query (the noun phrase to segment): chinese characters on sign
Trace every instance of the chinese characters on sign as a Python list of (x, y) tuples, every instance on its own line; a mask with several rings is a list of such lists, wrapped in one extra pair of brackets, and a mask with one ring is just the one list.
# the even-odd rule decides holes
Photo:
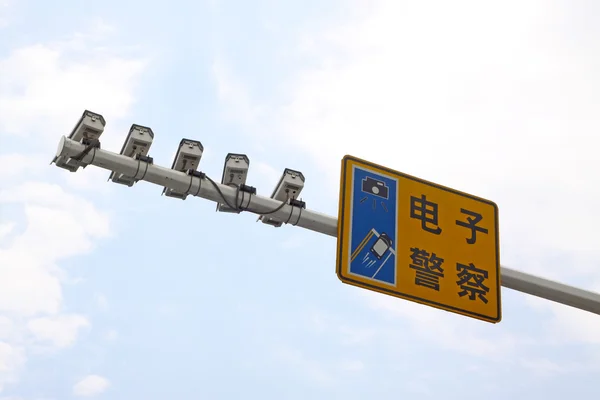
[[(444, 276), (441, 264), (444, 260), (433, 253), (429, 255), (426, 251), (411, 247), (411, 263), (410, 268), (416, 269), (415, 284), (439, 291), (439, 278)], [(485, 296), (490, 289), (484, 285), (484, 280), (488, 278), (488, 272), (477, 268), (471, 262), (467, 265), (457, 262), (456, 267), (456, 283), (459, 288), (458, 295), (462, 297), (468, 294), (470, 300), (479, 300), (487, 303)], [(425, 194), (418, 198), (411, 195), (411, 202), (410, 217), (421, 221), (421, 228), (427, 232), (438, 235), (443, 231), (438, 225), (438, 204), (427, 200)], [(468, 214), (467, 221), (456, 220), (457, 225), (470, 229), (470, 235), (465, 242), (471, 245), (476, 244), (476, 232), (488, 233), (488, 229), (476, 225), (483, 219), (481, 214), (461, 208), (461, 213)], [(433, 229), (431, 225), (436, 225)]]
[(489, 301), (483, 296), (489, 292), (489, 288), (485, 286), (483, 282), (488, 276), (488, 272), (477, 268), (471, 263), (468, 265), (457, 263), (457, 268), (459, 281), (456, 282), (462, 290), (458, 293), (461, 297), (469, 294), (469, 300), (475, 300), (475, 296), (477, 295), (479, 299), (485, 303)]
[(339, 278), (346, 283), (491, 322), (500, 322), (501, 316), (498, 222), (497, 206), (493, 202), (429, 182), (352, 157), (347, 156), (343, 159), (342, 166), (338, 237), (337, 273)]
[(418, 198), (411, 195), (411, 200), (410, 217), (421, 220), (421, 226), (423, 230), (437, 235), (441, 234), (441, 229), (438, 225), (438, 204), (426, 200), (425, 194)]
[(430, 288), (439, 291), (439, 278), (444, 277), (442, 265), (444, 260), (436, 256), (435, 253), (430, 254), (424, 250), (421, 250), (417, 248), (411, 248), (412, 255), (411, 256), (412, 263), (409, 267), (416, 270), (415, 284)]
[(482, 215), (472, 211), (466, 210), (461, 208), (461, 213), (468, 215), (467, 222), (457, 220), (456, 224), (463, 227), (471, 229), (471, 236), (465, 240), (469, 244), (475, 244), (476, 240), (476, 232), (481, 232), (487, 234), (489, 230), (476, 225), (482, 220)]

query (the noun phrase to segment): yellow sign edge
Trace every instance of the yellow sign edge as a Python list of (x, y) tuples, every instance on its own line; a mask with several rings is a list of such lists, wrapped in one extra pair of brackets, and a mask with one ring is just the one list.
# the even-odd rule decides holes
[[(340, 189), (338, 212), (338, 218), (336, 274), (343, 283), (370, 290), (426, 305), (442, 310), (459, 314), (492, 323), (501, 322), (502, 316), (500, 257), (499, 230), (499, 217), (498, 207), (495, 202), (470, 194), (397, 171), (350, 155), (345, 155), (341, 160)], [(348, 166), (351, 162), (355, 164), (384, 172), (411, 180), (475, 200), (489, 204), (494, 208), (495, 230), (497, 301), (496, 318), (485, 315), (453, 307), (406, 294), (372, 285), (344, 276), (342, 261), (342, 256), (345, 242), (342, 233), (344, 228), (345, 206), (345, 198), (350, 195), (346, 186)]]

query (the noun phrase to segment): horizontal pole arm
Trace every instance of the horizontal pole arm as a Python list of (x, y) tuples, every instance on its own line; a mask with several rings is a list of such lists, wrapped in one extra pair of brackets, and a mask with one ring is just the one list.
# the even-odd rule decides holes
[[(148, 163), (119, 154), (93, 147), (80, 161), (84, 165), (92, 165), (165, 187), (171, 188), (178, 192), (207, 199), (219, 203), (224, 203), (223, 196), (231, 205), (238, 205), (245, 210), (260, 215), (268, 213), (269, 217), (307, 229), (333, 236), (337, 236), (337, 221), (324, 214), (288, 205), (281, 206), (281, 201), (258, 195), (238, 194), (236, 188), (216, 182), (214, 186), (209, 180), (188, 175), (183, 172)], [(57, 157), (78, 157), (87, 147), (76, 141), (63, 137), (58, 148)], [(270, 212), (280, 207), (278, 211), (272, 213)], [(223, 198), (216, 188), (221, 191)]]
[(502, 266), (501, 271), (501, 280), (502, 286), (518, 291), (549, 300), (583, 310), (600, 315), (600, 294), (585, 290), (533, 275), (525, 273)]
[[(230, 204), (240, 205), (247, 211), (257, 214), (265, 214), (281, 206), (281, 202), (271, 198), (257, 195), (247, 196), (240, 201), (235, 188), (215, 182), (216, 187), (206, 179), (191, 176), (186, 173), (155, 165), (105, 150), (94, 148), (81, 159), (83, 165), (92, 165), (172, 189), (219, 203), (224, 202), (216, 186)], [(502, 266), (501, 271), (501, 282), (504, 287), (566, 305), (600, 315), (600, 294), (535, 276)], [(333, 237), (337, 237), (337, 218), (306, 209), (285, 205), (269, 216), (288, 223)], [(56, 156), (73, 157), (80, 156), (87, 146), (62, 136)]]

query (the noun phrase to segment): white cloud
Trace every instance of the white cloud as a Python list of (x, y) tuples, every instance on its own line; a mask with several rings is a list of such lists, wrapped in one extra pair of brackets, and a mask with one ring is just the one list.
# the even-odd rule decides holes
[[(90, 201), (67, 192), (58, 185), (38, 182), (28, 182), (10, 189), (0, 191), (0, 203), (22, 205), (28, 222), (26, 234), (19, 236), (12, 241), (11, 252), (20, 252), (20, 256), (43, 258), (48, 262), (56, 261), (66, 257), (87, 252), (92, 248), (94, 239), (107, 238), (110, 229), (107, 214), (98, 210)], [(32, 247), (36, 249), (35, 255), (26, 255)]]
[(0, 310), (23, 315), (33, 315), (40, 312), (54, 314), (59, 313), (62, 299), (60, 277), (56, 272), (56, 263), (66, 257), (84, 253), (92, 249), (95, 240), (106, 237), (109, 233), (108, 217), (97, 209), (88, 201), (68, 193), (55, 184), (29, 182), (8, 190), (0, 190), (0, 204), (16, 204), (23, 207), (26, 223), (24, 232), (17, 235), (9, 242), (0, 247)]
[(90, 397), (98, 395), (106, 391), (110, 385), (109, 380), (104, 377), (97, 375), (88, 375), (82, 379), (73, 386), (73, 394), (78, 397)]
[(0, 316), (0, 340), (5, 340), (13, 335), (14, 331), (14, 324), (11, 319), (5, 316)]
[[(68, 187), (86, 191), (95, 187), (90, 183), (100, 180), (100, 171), (80, 172), (78, 178), (49, 165), (60, 136), (68, 133), (85, 108), (105, 114), (112, 127), (130, 113), (135, 100), (134, 92), (147, 62), (139, 57), (124, 57), (113, 52), (119, 48), (106, 45), (106, 38), (118, 31), (98, 18), (89, 25), (90, 31), (73, 35), (71, 39), (59, 42), (34, 43), (10, 50), (6, 58), (0, 60), (0, 141), (8, 146), (2, 146), (0, 157), (0, 206), (3, 210), (0, 228), (0, 340), (5, 340), (0, 347), (0, 385), (16, 380), (28, 354), (40, 346), (51, 349), (59, 349), (74, 344), (83, 329), (91, 325), (83, 315), (65, 314), (62, 286), (69, 276), (59, 265), (65, 258), (90, 252), (98, 242), (111, 234), (110, 215), (82, 196), (69, 192)], [(66, 176), (66, 189), (47, 179), (60, 175)], [(122, 138), (107, 134), (103, 146)]]
[(17, 153), (12, 154), (0, 154), (0, 179), (6, 182), (8, 179), (19, 178), (25, 173), (39, 172), (43, 167), (47, 167), (49, 162), (53, 158), (51, 153), (49, 158), (46, 154), (47, 163), (39, 162), (45, 158), (43, 156)]
[(59, 348), (67, 347), (73, 344), (76, 340), (80, 329), (87, 327), (90, 325), (88, 320), (84, 317), (79, 315), (59, 315), (61, 316), (36, 318), (31, 320), (26, 325), (36, 339), (43, 343), (48, 343)]
[(65, 174), (66, 184), (75, 189), (82, 191), (91, 192), (97, 194), (106, 195), (111, 193), (114, 185), (107, 184), (107, 179), (110, 173), (109, 171), (99, 168), (90, 167), (85, 169), (85, 172), (73, 173)]
[[(22, 136), (30, 136), (35, 135), (37, 140), (47, 140), (52, 143), (57, 142), (61, 134), (68, 134), (84, 108), (98, 112), (114, 120), (126, 116), (135, 100), (133, 93), (139, 77), (145, 66), (145, 60), (127, 59), (109, 54), (99, 48), (92, 48), (82, 51), (73, 43), (58, 43), (56, 44), (38, 44), (14, 50), (6, 60), (0, 60), (0, 69), (4, 72), (0, 78), (0, 132)], [(73, 52), (79, 57), (84, 56), (86, 61), (73, 61), (69, 59)]]
[(62, 298), (62, 293), (59, 279), (51, 270), (52, 264), (46, 265), (33, 254), (28, 254), (20, 250), (7, 250), (1, 249), (0, 254), (0, 312), (7, 312), (12, 314), (31, 315), (38, 313), (47, 313), (54, 314), (59, 311)]
[(11, 17), (11, 12), (12, 0), (0, 0), (0, 29), (7, 27), (10, 23)]
[(9, 235), (13, 230), (15, 228), (15, 224), (13, 223), (2, 223), (4, 224), (0, 224), (0, 241), (5, 237)]
[(14, 382), (16, 379), (17, 374), (23, 367), (25, 359), (23, 348), (0, 341), (0, 393), (6, 384)]

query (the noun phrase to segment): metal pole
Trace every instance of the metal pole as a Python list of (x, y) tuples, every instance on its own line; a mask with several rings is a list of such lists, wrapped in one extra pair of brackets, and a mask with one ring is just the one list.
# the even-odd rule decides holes
[[(93, 165), (165, 187), (171, 188), (179, 192), (186, 192), (191, 195), (222, 203), (223, 200), (218, 190), (208, 180), (190, 176), (183, 172), (151, 164), (108, 151), (94, 148), (80, 160), (83, 165)], [(269, 216), (288, 223), (335, 237), (337, 236), (337, 223), (336, 219), (317, 212), (286, 205), (279, 210), (269, 215)], [(240, 194), (236, 200), (237, 192), (235, 188), (217, 183), (219, 189), (227, 201), (232, 205), (236, 203), (248, 211), (258, 214), (269, 213), (281, 206), (281, 202), (264, 196)], [(79, 142), (67, 138), (63, 136), (58, 147), (57, 156), (75, 157), (81, 154), (86, 147)]]
[[(171, 188), (179, 192), (187, 192), (191, 195), (217, 202), (224, 202), (219, 191), (206, 179), (200, 179), (175, 170), (151, 164), (101, 149), (93, 149), (81, 159), (83, 165), (93, 165), (165, 187)], [(600, 294), (580, 289), (501, 266), (501, 284), (505, 287), (600, 315)], [(286, 205), (269, 216), (294, 225), (337, 238), (337, 218), (313, 211)], [(235, 188), (217, 183), (215, 184), (229, 203), (239, 205), (249, 212), (260, 214), (268, 213), (282, 205), (279, 201), (263, 196), (245, 194), (239, 197)], [(57, 156), (76, 157), (85, 150), (85, 145), (62, 136), (57, 152)]]

